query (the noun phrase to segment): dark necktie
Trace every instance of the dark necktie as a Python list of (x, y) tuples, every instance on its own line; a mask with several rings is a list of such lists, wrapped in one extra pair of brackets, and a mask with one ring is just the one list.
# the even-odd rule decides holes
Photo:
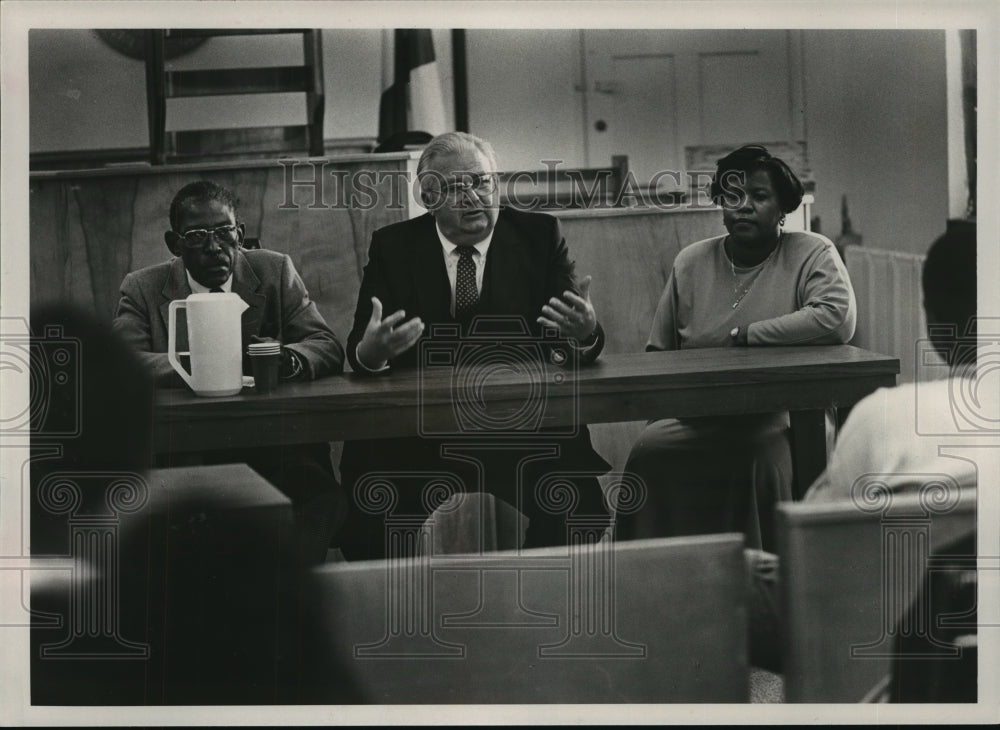
[(476, 283), (476, 264), (473, 258), (474, 246), (464, 245), (455, 247), (459, 254), (459, 260), (457, 266), (456, 280), (455, 313), (456, 317), (468, 314), (478, 303), (479, 295)]
[(210, 293), (224, 293), (224, 290), (220, 287), (214, 287), (210, 289)]

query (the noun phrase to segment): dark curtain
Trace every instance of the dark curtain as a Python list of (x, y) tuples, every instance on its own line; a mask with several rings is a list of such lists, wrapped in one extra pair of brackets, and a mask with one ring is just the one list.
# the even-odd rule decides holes
[(380, 101), (379, 126), (378, 140), (381, 144), (394, 135), (408, 131), (407, 98), (407, 87), (409, 83), (411, 70), (435, 60), (431, 31), (427, 29), (396, 29), (394, 33), (394, 72), (393, 83), (383, 91)]

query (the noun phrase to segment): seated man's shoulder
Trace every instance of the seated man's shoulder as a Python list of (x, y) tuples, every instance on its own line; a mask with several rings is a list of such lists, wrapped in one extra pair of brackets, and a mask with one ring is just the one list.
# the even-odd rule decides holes
[(435, 221), (430, 212), (418, 217), (395, 222), (377, 229), (372, 234), (371, 243), (373, 247), (377, 246), (384, 256), (391, 258), (407, 256), (413, 249), (414, 242), (420, 240), (437, 241)]
[(398, 235), (412, 235), (413, 231), (422, 230), (435, 231), (435, 224), (433, 216), (428, 212), (418, 217), (394, 222), (377, 229), (374, 235), (385, 238), (391, 238)]
[(172, 275), (174, 266), (179, 259), (172, 258), (166, 261), (137, 269), (128, 273), (124, 278), (123, 283), (129, 281), (133, 282), (142, 286), (161, 285), (165, 284)]
[(857, 423), (861, 421), (863, 416), (877, 416), (881, 418), (890, 416), (889, 410), (903, 403), (908, 402), (912, 403), (914, 389), (912, 383), (906, 383), (895, 386), (889, 387), (880, 387), (860, 400), (851, 410), (847, 420)]
[(242, 253), (246, 260), (257, 273), (262, 273), (279, 272), (289, 258), (286, 254), (272, 250), (262, 249), (255, 249), (253, 250), (243, 250)]
[(242, 249), (241, 252), (248, 260), (255, 262), (281, 262), (286, 256), (286, 254), (276, 251), (268, 249)]

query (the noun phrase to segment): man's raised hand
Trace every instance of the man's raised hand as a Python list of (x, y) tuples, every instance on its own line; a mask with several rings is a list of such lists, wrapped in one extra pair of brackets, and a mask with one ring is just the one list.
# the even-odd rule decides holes
[(562, 298), (552, 297), (547, 304), (542, 307), (542, 316), (538, 317), (537, 322), (545, 326), (557, 329), (561, 337), (576, 339), (579, 343), (587, 340), (595, 331), (597, 324), (596, 313), (591, 303), (589, 293), (592, 277), (588, 275), (581, 280), (579, 285), (580, 295), (568, 290), (564, 292)]
[(356, 353), (358, 358), (364, 366), (371, 370), (379, 370), (391, 359), (411, 348), (419, 339), (424, 330), (424, 323), (417, 317), (399, 325), (405, 318), (405, 310), (398, 310), (382, 320), (383, 305), (377, 297), (372, 297), (372, 314)]

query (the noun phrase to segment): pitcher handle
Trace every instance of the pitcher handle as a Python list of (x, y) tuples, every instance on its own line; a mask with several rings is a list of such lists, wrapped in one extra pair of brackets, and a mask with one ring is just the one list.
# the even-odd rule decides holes
[(168, 346), (167, 350), (168, 360), (172, 367), (183, 379), (193, 391), (194, 388), (192, 375), (183, 368), (177, 356), (176, 347), (176, 314), (178, 308), (186, 308), (186, 300), (175, 300), (170, 302), (168, 312)]

